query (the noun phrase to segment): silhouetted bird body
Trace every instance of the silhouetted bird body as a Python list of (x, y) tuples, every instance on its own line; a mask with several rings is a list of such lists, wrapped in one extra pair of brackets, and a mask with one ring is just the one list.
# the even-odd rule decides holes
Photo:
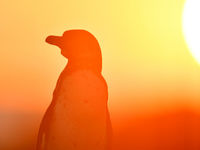
[(82, 30), (69, 30), (71, 31), (66, 31), (62, 37), (58, 37), (52, 36), (48, 37), (46, 41), (51, 44), (59, 46), (63, 55), (68, 58), (68, 64), (61, 74), (59, 78), (53, 95), (53, 99), (42, 121), (39, 133), (37, 149), (41, 150), (110, 150), (111, 126), (107, 104), (108, 94), (107, 84), (101, 74), (101, 52), (97, 41), (89, 32)]

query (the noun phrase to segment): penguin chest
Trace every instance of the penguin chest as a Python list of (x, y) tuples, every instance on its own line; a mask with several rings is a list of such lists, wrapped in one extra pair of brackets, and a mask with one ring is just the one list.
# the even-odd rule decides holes
[(107, 116), (107, 88), (104, 82), (92, 73), (85, 71), (77, 72), (67, 77), (63, 77), (62, 82), (60, 82), (60, 88), (55, 94), (54, 103), (52, 109), (52, 113), (48, 137), (51, 142), (51, 147), (54, 147), (54, 145), (61, 145), (66, 148), (71, 149), (97, 149), (99, 146), (99, 149), (104, 149), (106, 143), (107, 133), (107, 126), (106, 122)]

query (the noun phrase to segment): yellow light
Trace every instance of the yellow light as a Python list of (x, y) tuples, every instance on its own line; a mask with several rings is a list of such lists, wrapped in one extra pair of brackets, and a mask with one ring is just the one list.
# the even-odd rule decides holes
[(198, 0), (187, 0), (185, 4), (183, 16), (183, 25), (184, 35), (189, 48), (191, 52), (194, 57), (198, 62), (200, 65), (200, 1)]

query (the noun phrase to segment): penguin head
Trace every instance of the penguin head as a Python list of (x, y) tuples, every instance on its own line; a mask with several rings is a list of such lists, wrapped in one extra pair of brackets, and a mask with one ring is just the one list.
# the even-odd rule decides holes
[(65, 31), (62, 36), (49, 36), (46, 38), (46, 42), (57, 46), (61, 49), (61, 54), (69, 60), (67, 61), (69, 61), (94, 64), (102, 66), (101, 65), (102, 58), (101, 54), (101, 50), (99, 44), (97, 40), (92, 34), (87, 31), (83, 30), (67, 30), (69, 31)]

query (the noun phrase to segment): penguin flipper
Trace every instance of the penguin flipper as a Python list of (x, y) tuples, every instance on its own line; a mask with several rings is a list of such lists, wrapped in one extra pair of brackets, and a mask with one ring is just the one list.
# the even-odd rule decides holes
[(44, 150), (45, 140), (45, 123), (46, 125), (45, 116), (42, 120), (39, 130), (37, 141), (36, 150)]
[(51, 114), (50, 116), (50, 107), (49, 107), (46, 112), (41, 122), (38, 135), (37, 141), (36, 150), (45, 150), (46, 136), (46, 131), (48, 127), (48, 125), (50, 118)]

